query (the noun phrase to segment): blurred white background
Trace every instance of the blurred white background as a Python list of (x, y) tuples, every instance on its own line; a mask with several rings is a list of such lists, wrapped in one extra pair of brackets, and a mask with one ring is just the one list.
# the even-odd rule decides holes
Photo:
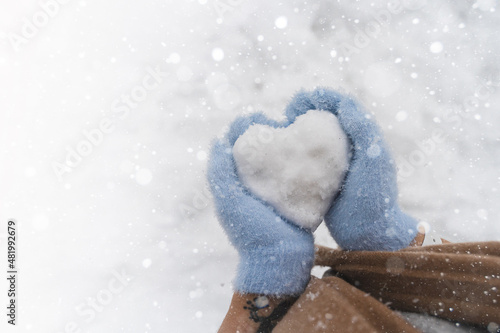
[[(400, 169), (400, 202), (407, 212), (429, 223), (434, 230), (453, 241), (500, 240), (499, 203), (500, 157), (500, 70), (499, 9), (496, 1), (394, 0), (390, 2), (323, 0), (274, 2), (259, 0), (133, 1), (44, 0), (0, 3), (0, 100), (1, 170), (0, 248), (5, 251), (6, 222), (12, 217), (19, 223), (19, 300), (18, 326), (9, 330), (25, 332), (215, 332), (228, 308), (237, 256), (218, 225), (205, 183), (205, 166), (210, 143), (237, 115), (259, 110), (279, 120), (290, 97), (300, 89), (326, 86), (355, 94), (375, 116), (392, 148)], [(324, 227), (316, 232), (317, 243), (334, 244)], [(3, 305), (7, 285), (2, 277), (0, 285)], [(1, 327), (7, 327), (3, 310)]]

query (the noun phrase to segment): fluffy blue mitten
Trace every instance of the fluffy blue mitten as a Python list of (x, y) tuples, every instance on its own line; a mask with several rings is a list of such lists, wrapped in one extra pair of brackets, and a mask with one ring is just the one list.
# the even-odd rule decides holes
[(298, 295), (304, 290), (309, 280), (314, 258), (314, 249), (312, 232), (294, 225), (281, 216), (269, 205), (253, 195), (242, 185), (238, 176), (232, 150), (237, 139), (242, 134), (253, 124), (264, 124), (274, 127), (280, 127), (280, 124), (268, 119), (262, 114), (255, 114), (248, 117), (243, 117), (235, 120), (225, 138), (216, 142), (212, 147), (208, 167), (208, 179), (214, 198), (219, 220), (234, 247), (238, 250), (240, 257), (237, 273), (234, 283), (235, 290), (241, 293), (252, 293), (272, 295)]
[(397, 190), (396, 169), (388, 148), (379, 129), (370, 117), (355, 100), (348, 96), (344, 96), (332, 90), (319, 88), (311, 92), (300, 92), (296, 94), (285, 112), (289, 122), (293, 122), (295, 118), (312, 109), (324, 110), (329, 111), (336, 115), (341, 125), (351, 142), (351, 154), (350, 165), (341, 190), (325, 217), (325, 221), (330, 232), (341, 248), (345, 250), (397, 250), (407, 247), (417, 234), (417, 221), (411, 217), (402, 212), (397, 203)]

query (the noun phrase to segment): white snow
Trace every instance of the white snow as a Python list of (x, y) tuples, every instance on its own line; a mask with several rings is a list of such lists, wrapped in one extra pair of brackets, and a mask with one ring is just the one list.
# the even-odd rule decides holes
[(214, 48), (212, 51), (212, 56), (215, 61), (222, 61), (224, 58), (224, 51), (222, 49), (218, 48)]
[[(412, 313), (406, 312), (398, 312), (402, 317), (410, 323), (417, 329), (424, 333), (468, 333), (481, 333), (486, 330), (466, 325), (462, 325), (455, 323), (451, 321), (443, 320), (429, 315)], [(489, 330), (489, 329), (485, 332), (496, 332), (496, 330)]]
[[(0, 13), (0, 257), (5, 258), (6, 220), (13, 217), (19, 222), (20, 314), (16, 332), (71, 332), (64, 326), (75, 323), (82, 332), (216, 332), (232, 298), (231, 282), (239, 259), (217, 221), (205, 180), (206, 156), (211, 142), (237, 115), (258, 110), (277, 120), (282, 120), (283, 110), (293, 94), (301, 88), (332, 87), (351, 93), (363, 103), (383, 130), (399, 170), (400, 203), (408, 213), (426, 222), (440, 235), (452, 241), (500, 240), (500, 111), (500, 44), (498, 30), (500, 15), (496, 1), (410, 1), (378, 2), (371, 0), (349, 1), (194, 1), (3, 1)], [(116, 125), (83, 160), (59, 181), (52, 168), (52, 161), (64, 162), (67, 149), (86, 139), (82, 131), (96, 129), (103, 117), (112, 117)], [(127, 114), (114, 112), (112, 105), (137, 87), (141, 87), (149, 66), (163, 71), (157, 88), (148, 91), (146, 99), (129, 109)], [(59, 3), (58, 11), (44, 27), (38, 27), (14, 49), (8, 37), (14, 33), (22, 37), (23, 26), (48, 3)], [(94, 299), (123, 270), (132, 279), (114, 286), (122, 289), (99, 312), (86, 305), (89, 298)], [(391, 15), (377, 36), (365, 33), (367, 28), (394, 3), (416, 5)], [(335, 245), (322, 223), (314, 234), (317, 244)], [(145, 185), (137, 183), (136, 172), (149, 169), (152, 179)], [(387, 75), (370, 67), (382, 61), (394, 64)], [(286, 29), (277, 28), (274, 21), (281, 16), (288, 18)], [(6, 279), (0, 279), (1, 304), (6, 300)], [(224, 50), (223, 61), (213, 60), (213, 48)], [(75, 308), (82, 305), (96, 317), (81, 316)], [(429, 47), (438, 40), (443, 46), (442, 52), (432, 53)], [(357, 48), (349, 56), (342, 47), (343, 42)], [(389, 82), (387, 89), (370, 88), (378, 82)], [(12, 331), (2, 319), (0, 332)], [(145, 258), (152, 259), (149, 268), (142, 266)], [(432, 134), (442, 130), (441, 139)], [(398, 90), (390, 80), (398, 80)]]
[(296, 118), (294, 123), (285, 128), (273, 128), (269, 126), (260, 124), (253, 125), (243, 134), (239, 137), (234, 146), (233, 151), (239, 175), (245, 185), (256, 195), (273, 206), (284, 216), (299, 226), (315, 230), (322, 221), (325, 214), (331, 205), (332, 200), (339, 190), (349, 163), (349, 142), (335, 115), (326, 111), (311, 110)]
[(443, 46), (442, 43), (438, 42), (433, 42), (430, 46), (430, 51), (433, 53), (439, 53), (443, 50)]
[(281, 16), (275, 20), (275, 26), (280, 29), (283, 29), (287, 27), (288, 23), (287, 17)]

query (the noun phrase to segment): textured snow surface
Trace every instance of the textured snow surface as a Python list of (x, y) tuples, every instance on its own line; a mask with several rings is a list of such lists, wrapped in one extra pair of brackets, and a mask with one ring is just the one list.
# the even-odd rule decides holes
[(296, 118), (294, 123), (285, 128), (273, 128), (267, 125), (257, 124), (253, 125), (236, 141), (233, 150), (238, 172), (243, 182), (253, 193), (273, 206), (284, 216), (299, 226), (315, 230), (322, 221), (341, 185), (349, 163), (349, 142), (335, 115), (326, 111), (311, 110)]
[(486, 330), (461, 324), (431, 316), (425, 314), (421, 314), (405, 312), (399, 312), (399, 314), (416, 328), (422, 332), (427, 333), (451, 333), (455, 332), (460, 333), (482, 333), (487, 332), (496, 333), (496, 329), (494, 330)]
[[(238, 258), (217, 221), (205, 181), (206, 158), (211, 142), (238, 115), (262, 110), (271, 119), (282, 120), (283, 110), (295, 91), (322, 86), (341, 88), (357, 97), (381, 126), (399, 169), (400, 202), (404, 210), (427, 223), (449, 241), (500, 240), (500, 75), (500, 9), (497, 1), (412, 0), (398, 2), (413, 8), (402, 8), (398, 14), (382, 15), (394, 1), (286, 1), (250, 0), (48, 1), (2, 1), (0, 17), (0, 258), (6, 257), (6, 219), (15, 218), (19, 223), (19, 332), (71, 332), (73, 324), (83, 332), (216, 332), (232, 297), (231, 284)], [(76, 164), (59, 180), (51, 166), (54, 161), (61, 163), (79, 146), (85, 156)], [(314, 232), (318, 244), (335, 245), (323, 224)], [(94, 131), (105, 117), (113, 120), (115, 127), (100, 138)], [(61, 3), (56, 14), (44, 15), (40, 3)], [(23, 29), (29, 36), (14, 49), (8, 38), (12, 32), (22, 37)], [(0, 278), (0, 305), (6, 301), (7, 279)], [(114, 272), (123, 272), (131, 279), (126, 283), (116, 282)], [(10, 333), (3, 310), (0, 331)], [(34, 17), (40, 22), (32, 29), (22, 27)], [(148, 76), (148, 68), (161, 70), (156, 80)], [(348, 56), (342, 49), (346, 44), (355, 47)], [(387, 21), (378, 30), (376, 18)], [(91, 146), (87, 145), (89, 133), (93, 133)]]

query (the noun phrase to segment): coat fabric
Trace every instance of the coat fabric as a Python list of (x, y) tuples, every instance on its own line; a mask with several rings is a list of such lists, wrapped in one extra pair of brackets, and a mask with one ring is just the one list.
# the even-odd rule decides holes
[(274, 332), (420, 332), (393, 310), (426, 314), (464, 325), (469, 325), (485, 329), (490, 332), (497, 332), (500, 322), (500, 242), (478, 242), (474, 243), (461, 243), (407, 248), (396, 252), (378, 251), (343, 251), (317, 246), (315, 265), (326, 266), (331, 268), (322, 279), (312, 278), (305, 291), (275, 328)]

